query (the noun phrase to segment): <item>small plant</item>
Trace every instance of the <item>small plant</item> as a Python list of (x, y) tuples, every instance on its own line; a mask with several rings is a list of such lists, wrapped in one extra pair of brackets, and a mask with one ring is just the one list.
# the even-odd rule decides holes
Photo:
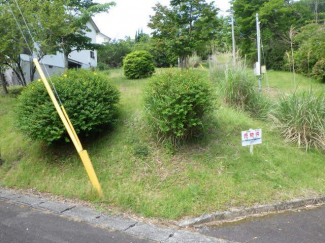
[(133, 149), (133, 153), (135, 157), (143, 158), (148, 156), (150, 152), (149, 153), (149, 149), (148, 146), (144, 145), (136, 144)]
[(209, 62), (208, 60), (209, 66), (210, 80), (216, 83), (217, 83), (224, 79), (225, 77), (225, 75), (226, 65), (220, 62), (216, 54), (209, 56)]
[[(109, 84), (106, 76), (97, 74), (97, 73), (85, 70), (70, 70), (62, 76), (53, 76), (51, 79), (77, 133), (86, 136), (94, 132), (99, 132), (105, 130), (107, 126), (113, 124), (116, 119), (117, 108), (116, 105), (119, 100), (119, 93), (117, 89)], [(42, 140), (50, 144), (57, 140), (64, 139), (68, 140), (68, 135), (42, 82), (35, 81), (24, 89), (19, 98), (17, 110), (18, 127), (27, 135), (34, 139)]]
[(189, 59), (189, 67), (193, 68), (197, 68), (202, 62), (201, 56), (200, 58), (195, 52)]
[(225, 99), (225, 102), (233, 106), (249, 112), (252, 116), (259, 118), (266, 118), (267, 115), (270, 109), (270, 104), (266, 98), (255, 88), (255, 78), (247, 73), (246, 69), (235, 67), (231, 67), (226, 70), (226, 74), (225, 79), (221, 79), (220, 87)]
[(201, 76), (194, 71), (171, 71), (155, 76), (149, 86), (145, 100), (148, 120), (150, 125), (157, 134), (159, 140), (167, 140), (175, 146), (179, 141), (192, 138), (198, 134), (203, 128), (203, 118), (212, 108), (212, 99), (213, 99), (210, 85), (203, 80)]
[(123, 67), (125, 76), (130, 79), (137, 79), (149, 77), (154, 73), (155, 69), (153, 62), (153, 58), (151, 54), (149, 52), (145, 51), (134, 51), (126, 56), (123, 61)]
[(315, 79), (324, 83), (325, 83), (325, 58), (321, 58), (315, 65), (313, 68), (312, 75)]
[(283, 97), (280, 101), (276, 109), (272, 112), (271, 116), (276, 126), (280, 129), (282, 134), (288, 141), (297, 143), (297, 145), (306, 147), (306, 150), (312, 146), (318, 148), (325, 149), (325, 97), (324, 93), (318, 96), (312, 92), (306, 92), (300, 95), (294, 94), (287, 97)]

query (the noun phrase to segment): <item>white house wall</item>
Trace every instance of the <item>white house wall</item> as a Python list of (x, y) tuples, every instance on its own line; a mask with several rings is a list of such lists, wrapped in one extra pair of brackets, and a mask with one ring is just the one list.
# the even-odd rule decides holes
[(101, 33), (98, 33), (96, 37), (96, 42), (97, 44), (101, 44), (108, 43), (110, 40), (111, 39), (107, 36)]
[[(91, 50), (84, 50), (80, 51), (75, 51), (70, 54), (69, 57), (71, 59), (79, 62), (82, 63), (82, 68), (88, 69), (91, 67), (97, 67), (97, 52), (95, 49), (94, 54), (94, 58), (91, 58), (90, 55)], [(90, 32), (86, 32), (86, 36), (92, 39), (92, 43), (96, 43), (96, 36), (97, 34), (93, 26), (88, 21), (87, 26), (91, 31)]]
[[(54, 55), (48, 55), (44, 56), (40, 62), (42, 67), (44, 68), (44, 72), (46, 76), (57, 74), (61, 74), (64, 72), (65, 64), (64, 57), (64, 53), (58, 52)], [(81, 68), (88, 69), (92, 67), (95, 68), (97, 67), (97, 50), (94, 51), (94, 58), (91, 58), (91, 50), (84, 50), (80, 51), (73, 51), (69, 56), (70, 61), (75, 61), (80, 64), (81, 64)], [(30, 56), (25, 54), (21, 54), (21, 63), (23, 71), (25, 74), (26, 82), (30, 84), (30, 66), (29, 64), (31, 60)], [(84, 34), (91, 39), (92, 43), (97, 43), (97, 34), (96, 30), (92, 24), (88, 21), (87, 26), (91, 31)], [(17, 79), (13, 74), (11, 69), (5, 72), (6, 78), (10, 85), (14, 85), (18, 84)], [(34, 76), (34, 80), (39, 78), (38, 72), (36, 71)]]

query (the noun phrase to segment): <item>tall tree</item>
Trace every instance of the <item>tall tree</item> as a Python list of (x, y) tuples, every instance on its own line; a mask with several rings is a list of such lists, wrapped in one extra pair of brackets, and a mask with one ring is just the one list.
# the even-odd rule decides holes
[(188, 59), (191, 54), (199, 48), (202, 44), (207, 42), (215, 37), (217, 32), (217, 28), (221, 25), (217, 15), (219, 9), (214, 6), (214, 2), (208, 3), (204, 0), (171, 0), (170, 7), (164, 6), (158, 3), (154, 8), (155, 14), (154, 16), (150, 16), (150, 22), (148, 25), (153, 31), (153, 38), (159, 42), (164, 42), (179, 58), (181, 68), (188, 68)]
[(63, 0), (49, 1), (36, 0), (40, 2), (38, 3), (40, 13), (38, 17), (41, 24), (41, 28), (43, 35), (40, 34), (38, 40), (49, 47), (50, 52), (60, 51), (64, 54), (65, 62), (65, 68), (68, 68), (68, 57), (71, 52), (85, 50), (85, 49), (90, 50), (98, 49), (100, 45), (93, 43), (91, 39), (85, 34), (91, 30), (87, 26), (87, 24), (95, 14), (108, 11), (116, 3), (112, 2), (104, 4), (95, 3), (91, 0)]
[(298, 70), (296, 71), (306, 74), (310, 74), (313, 67), (319, 60), (325, 57), (325, 26), (322, 24), (313, 23), (305, 26), (301, 28), (299, 34), (295, 38), (295, 40), (298, 44), (298, 48), (295, 53), (297, 66)]
[(108, 42), (103, 44), (103, 45), (98, 51), (98, 61), (100, 65), (99, 65), (101, 69), (108, 68), (108, 67), (113, 68), (121, 67), (123, 64), (123, 58), (132, 51), (132, 44), (130, 40), (130, 39), (123, 40), (119, 40), (113, 39)]
[[(91, 50), (99, 48), (99, 45), (92, 43), (92, 40), (86, 36), (86, 32), (90, 31), (86, 24), (96, 13), (107, 12), (110, 7), (116, 5), (113, 2), (104, 4), (95, 3), (91, 0), (58, 0), (54, 1), (50, 0), (17, 0), (13, 1), (7, 0), (0, 0), (0, 62), (9, 67), (15, 72), (18, 79), (22, 85), (26, 85), (26, 81), (25, 74), (22, 67), (21, 54), (36, 55), (40, 61), (45, 54), (54, 54), (58, 51), (64, 53), (65, 59), (65, 67), (68, 68), (68, 55), (73, 51), (78, 51), (86, 49)], [(32, 72), (32, 77), (36, 69), (33, 67)], [(30, 33), (33, 37), (33, 41), (30, 35)]]
[(268, 67), (274, 69), (280, 69), (284, 66), (283, 57), (286, 50), (290, 50), (290, 40), (288, 36), (291, 26), (298, 28), (304, 25), (313, 18), (311, 9), (301, 1), (285, 0), (232, 0), (232, 8), (236, 19), (236, 23), (240, 33), (240, 38), (238, 39), (238, 43), (242, 51), (251, 61), (255, 61), (256, 51), (256, 24), (255, 17), (256, 13), (260, 13), (261, 30), (262, 36), (263, 48), (265, 55), (265, 61)]
[[(28, 35), (28, 30), (24, 23), (19, 11), (14, 3), (4, 0), (0, 0), (0, 62), (0, 66), (4, 66), (12, 69), (21, 85), (26, 85), (26, 81), (25, 74), (23, 71), (22, 64), (20, 56), (23, 53), (30, 54), (33, 47), (33, 43), (31, 39)], [(32, 13), (31, 9), (23, 8), (22, 12), (26, 19), (30, 21), (32, 17), (30, 13)], [(19, 4), (23, 5), (24, 2), (21, 0), (17, 0)]]
[(5, 70), (1, 65), (0, 63), (0, 82), (3, 89), (4, 94), (8, 94), (9, 93), (7, 87), (6, 79), (4, 74), (4, 70)]

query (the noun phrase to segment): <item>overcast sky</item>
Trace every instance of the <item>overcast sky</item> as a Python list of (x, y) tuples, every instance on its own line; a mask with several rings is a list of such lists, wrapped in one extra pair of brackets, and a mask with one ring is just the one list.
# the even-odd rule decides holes
[[(94, 21), (99, 28), (102, 33), (108, 36), (113, 39), (124, 39), (127, 35), (134, 39), (135, 33), (138, 29), (143, 29), (144, 33), (150, 34), (151, 30), (147, 26), (149, 19), (149, 15), (154, 15), (152, 8), (158, 1), (163, 5), (169, 5), (170, 0), (115, 0), (116, 6), (110, 9), (109, 13), (105, 13), (99, 14), (94, 17)], [(215, 5), (222, 10), (221, 11), (220, 14), (226, 15), (226, 11), (230, 8), (229, 0), (215, 0)], [(95, 2), (103, 3), (112, 2), (109, 0), (96, 0)], [(211, 2), (213, 0), (207, 0), (207, 2)]]

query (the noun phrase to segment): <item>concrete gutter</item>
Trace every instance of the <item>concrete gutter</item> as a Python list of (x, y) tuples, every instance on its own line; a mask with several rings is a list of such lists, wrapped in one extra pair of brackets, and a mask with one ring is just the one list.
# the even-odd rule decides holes
[(195, 218), (183, 221), (178, 224), (181, 227), (200, 225), (215, 222), (225, 221), (229, 221), (248, 217), (257, 215), (283, 212), (291, 210), (296, 210), (311, 206), (321, 205), (325, 203), (325, 196), (321, 196), (319, 197), (303, 199), (298, 199), (290, 201), (283, 202), (266, 205), (263, 205), (241, 209), (236, 209), (228, 211), (212, 213), (213, 214), (207, 214), (200, 217)]
[(219, 239), (183, 230), (157, 226), (136, 221), (132, 219), (125, 218), (102, 214), (90, 208), (72, 204), (59, 202), (40, 197), (22, 194), (14, 192), (1, 188), (0, 189), (0, 199), (16, 204), (22, 205), (34, 208), (38, 210), (42, 210), (46, 211), (75, 220), (86, 222), (92, 225), (124, 233), (141, 238), (147, 239), (155, 242), (172, 243), (211, 243), (235, 243), (233, 242)]

